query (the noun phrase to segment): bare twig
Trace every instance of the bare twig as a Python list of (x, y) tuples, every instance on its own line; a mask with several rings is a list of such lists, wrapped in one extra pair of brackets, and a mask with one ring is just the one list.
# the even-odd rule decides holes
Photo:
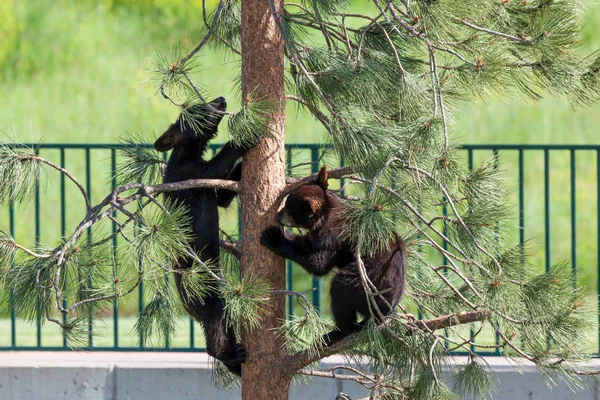
[(190, 53), (179, 60), (179, 68), (184, 64), (197, 53), (207, 43), (215, 29), (220, 17), (221, 12), (223, 8), (224, 2), (220, 1), (219, 3), (211, 24), (207, 32), (201, 41)]
[(32, 154), (23, 155), (18, 158), (23, 159), (29, 159), (38, 161), (49, 166), (63, 174), (70, 180), (75, 184), (81, 193), (84, 199), (87, 209), (91, 209), (91, 204), (87, 192), (83, 186), (70, 172), (48, 160), (36, 155)]
[(523, 37), (520, 37), (493, 30), (487, 28), (481, 27), (462, 19), (456, 18), (455, 20), (460, 23), (473, 29), (490, 34), (508, 39), (514, 41), (524, 43), (532, 43), (534, 40)]
[(236, 259), (240, 260), (241, 258), (241, 253), (239, 249), (234, 244), (224, 240), (220, 240), (220, 247), (221, 247), (233, 255)]
[[(202, 11), (203, 21), (207, 29), (211, 30), (211, 24), (208, 23), (207, 17), (206, 0), (202, 0)], [(241, 55), (241, 53), (238, 49), (234, 48), (232, 44), (228, 41), (219, 35), (216, 35), (219, 40), (223, 43), (233, 52), (238, 55)]]
[(312, 105), (303, 99), (297, 96), (293, 95), (286, 95), (286, 99), (293, 100), (303, 105), (309, 109), (311, 113), (315, 116), (328, 131), (331, 132), (331, 127), (330, 122), (328, 117), (324, 114), (316, 107)]
[(20, 245), (13, 240), (11, 240), (8, 244), (9, 246), (13, 246), (13, 247), (22, 251), (33, 257), (37, 258), (46, 259), (51, 257), (53, 255), (49, 254), (39, 254), (21, 245)]
[(459, 325), (468, 324), (468, 323), (485, 321), (491, 317), (491, 311), (481, 311), (463, 312), (451, 314), (428, 320), (422, 320), (414, 321), (412, 325), (422, 330), (428, 330), (435, 331)]

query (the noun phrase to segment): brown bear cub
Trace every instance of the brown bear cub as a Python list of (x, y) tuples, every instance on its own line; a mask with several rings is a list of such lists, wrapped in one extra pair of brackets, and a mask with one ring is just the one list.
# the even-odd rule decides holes
[[(167, 163), (163, 178), (164, 184), (192, 179), (218, 179), (241, 180), (241, 163), (235, 164), (249, 149), (236, 147), (232, 142), (228, 142), (211, 160), (207, 161), (203, 158), (209, 141), (216, 136), (218, 127), (226, 107), (226, 100), (220, 96), (208, 104), (196, 105), (192, 111), (197, 132), (182, 115), (154, 143), (155, 149), (159, 151), (173, 150)], [(187, 312), (196, 320), (201, 323), (205, 332), (207, 353), (219, 360), (233, 373), (241, 375), (241, 363), (245, 362), (246, 354), (244, 347), (237, 343), (233, 330), (226, 326), (224, 315), (225, 300), (215, 291), (202, 298), (190, 297), (183, 288), (180, 274), (175, 273), (175, 282), (181, 299)], [(191, 246), (203, 261), (214, 263), (219, 261), (219, 223), (218, 206), (223, 207), (229, 206), (237, 193), (228, 190), (204, 188), (165, 192), (166, 199), (188, 206), (190, 212), (194, 238)], [(174, 269), (189, 269), (193, 263), (189, 257), (180, 257)]]
[[(277, 222), (284, 226), (302, 228), (308, 230), (307, 235), (297, 235), (282, 231), (280, 227), (272, 226), (264, 230), (261, 236), (261, 243), (279, 255), (297, 263), (313, 275), (323, 276), (337, 266), (338, 271), (333, 278), (330, 289), (332, 314), (337, 328), (323, 338), (328, 345), (337, 342), (349, 334), (361, 329), (370, 317), (369, 305), (363, 288), (353, 247), (350, 241), (340, 239), (338, 235), (345, 223), (340, 214), (341, 202), (337, 196), (328, 190), (326, 167), (324, 165), (319, 174), (318, 182), (300, 185), (289, 194), (284, 207), (276, 216)], [(363, 258), (367, 275), (385, 300), (376, 296), (378, 309), (385, 315), (398, 305), (404, 290), (406, 250), (403, 240), (397, 234), (387, 251), (370, 258)], [(357, 313), (364, 317), (363, 321), (357, 323)]]

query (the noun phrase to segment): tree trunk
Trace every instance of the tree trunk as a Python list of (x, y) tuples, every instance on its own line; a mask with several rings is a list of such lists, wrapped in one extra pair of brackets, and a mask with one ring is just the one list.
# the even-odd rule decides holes
[[(246, 102), (250, 95), (270, 99), (278, 106), (270, 123), (270, 138), (265, 139), (255, 148), (249, 152), (243, 160), (242, 193), (240, 197), (242, 205), (242, 235), (243, 241), (241, 269), (243, 275), (251, 274), (268, 281), (273, 289), (285, 289), (285, 261), (259, 244), (260, 234), (264, 228), (274, 223), (275, 208), (274, 201), (285, 184), (284, 133), (285, 96), (284, 83), (284, 45), (269, 6), (269, 0), (242, 0), (242, 93)], [(280, 365), (286, 359), (286, 352), (275, 330), (285, 317), (285, 295), (273, 295), (262, 313), (261, 328), (254, 331), (244, 333), (243, 340), (247, 353), (247, 360), (243, 367), (242, 378), (242, 398), (249, 400), (263, 399), (284, 400), (288, 398), (291, 378)], [(274, 0), (276, 10), (282, 10), (282, 0)]]

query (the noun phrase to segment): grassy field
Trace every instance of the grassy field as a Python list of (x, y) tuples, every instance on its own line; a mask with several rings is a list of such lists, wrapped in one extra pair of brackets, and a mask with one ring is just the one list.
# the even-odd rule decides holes
[[(159, 13), (147, 7), (110, 6), (114, 1), (27, 0), (4, 0), (0, 5), (0, 103), (0, 131), (6, 134), (0, 141), (114, 143), (127, 132), (139, 133), (150, 143), (176, 118), (177, 110), (156, 94), (147, 69), (153, 54), (177, 44), (184, 49), (191, 49), (201, 39), (201, 17), (196, 0)], [(488, 102), (462, 103), (453, 113), (453, 133), (458, 143), (542, 143), (595, 144), (600, 115), (598, 105), (576, 110), (562, 100), (546, 99), (536, 103), (499, 95)], [(577, 157), (577, 252), (580, 282), (591, 293), (596, 293), (598, 236), (596, 231), (597, 217), (596, 154), (586, 153)], [(571, 250), (570, 242), (569, 153), (552, 154), (550, 162), (551, 234), (552, 262), (570, 258)], [(534, 262), (542, 268), (544, 262), (543, 239), (543, 154), (535, 152), (526, 159), (525, 181), (528, 186), (525, 198), (526, 236), (533, 238)], [(201, 53), (199, 80), (212, 96), (225, 95), (232, 110), (239, 105), (239, 94), (235, 84), (240, 72), (239, 60), (216, 49)], [(62, 233), (60, 214), (56, 212), (60, 199), (58, 174), (48, 172), (42, 190), (41, 241), (52, 245)], [(289, 106), (286, 125), (287, 143), (327, 142), (326, 132), (313, 119)], [(600, 48), (600, 2), (585, 1), (587, 8), (583, 18), (584, 54)], [(92, 199), (98, 201), (106, 191), (111, 173), (108, 152), (93, 154)], [(18, 208), (15, 215), (17, 239), (24, 243), (33, 243), (33, 203)], [(81, 216), (83, 209), (73, 190), (67, 188), (65, 229), (70, 230)], [(508, 181), (516, 182), (516, 154), (507, 151), (501, 156)], [(84, 161), (81, 153), (67, 154), (66, 167), (83, 179)], [(8, 221), (6, 209), (0, 209), (0, 227), (7, 227)], [(235, 213), (230, 213), (226, 226), (235, 232)], [(61, 155), (56, 151), (49, 151), (44, 155), (56, 162)], [(356, 1), (352, 6), (355, 11), (364, 10), (366, 2)], [(227, 131), (224, 127), (216, 140), (221, 143), (227, 140)], [(515, 227), (507, 241), (514, 241), (518, 233)], [(0, 320), (0, 328), (6, 328), (6, 321)], [(476, 154), (476, 160), (482, 159), (485, 154)]]
[[(115, 324), (113, 318), (96, 318), (94, 326), (93, 345), (97, 347), (111, 348), (115, 346)], [(118, 320), (117, 338), (116, 343), (119, 347), (138, 347), (140, 340), (134, 329), (136, 318), (131, 316), (120, 316)], [(17, 319), (15, 324), (16, 340), (16, 347), (37, 347), (37, 326), (25, 320)], [(169, 345), (173, 348), (191, 348), (191, 335), (189, 317), (183, 316), (177, 320), (177, 334), (169, 339)], [(47, 323), (41, 326), (41, 347), (63, 347), (63, 338), (60, 329), (52, 323)], [(3, 317), (0, 321), (0, 347), (11, 345), (11, 320)], [(195, 324), (193, 335), (193, 348), (201, 348), (205, 346), (203, 333), (199, 325)], [(165, 343), (152, 338), (146, 342), (146, 347), (164, 347)], [(88, 345), (87, 341), (78, 345), (84, 347)]]
[[(169, 338), (169, 347), (174, 349), (181, 348), (201, 348), (205, 347), (204, 336), (200, 327), (196, 323), (193, 332), (193, 347), (191, 342), (190, 319), (186, 316), (182, 316), (178, 321), (176, 335)], [(99, 318), (95, 320), (93, 340), (93, 346), (100, 348), (112, 348), (115, 344), (114, 320), (110, 318)], [(118, 323), (117, 345), (122, 348), (138, 347), (140, 340), (133, 328), (137, 318), (132, 316), (120, 316)], [(36, 325), (18, 318), (15, 325), (16, 329), (16, 347), (37, 347), (37, 329)], [(41, 326), (41, 347), (62, 347), (64, 344), (62, 335), (58, 327), (51, 323), (47, 323)], [(11, 320), (3, 318), (0, 322), (0, 347), (11, 346)], [(476, 343), (483, 345), (490, 345), (495, 344), (495, 336), (492, 328), (486, 328), (478, 335)], [(585, 344), (584, 349), (590, 353), (598, 353), (598, 336), (590, 329), (589, 342)], [(146, 347), (165, 348), (165, 343), (154, 338), (146, 342)], [(469, 337), (469, 328), (459, 329), (458, 334), (464, 337)], [(76, 347), (85, 347), (90, 344), (86, 341), (72, 346)], [(490, 351), (481, 347), (479, 351)], [(456, 336), (454, 340), (461, 341)]]

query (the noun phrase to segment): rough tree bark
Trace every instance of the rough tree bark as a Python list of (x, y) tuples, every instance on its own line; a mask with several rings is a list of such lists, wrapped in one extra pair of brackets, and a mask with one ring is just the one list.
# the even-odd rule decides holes
[[(242, 180), (242, 229), (243, 245), (241, 263), (242, 275), (252, 274), (267, 280), (273, 289), (285, 289), (285, 261), (259, 244), (261, 230), (273, 223), (275, 212), (274, 202), (285, 184), (284, 133), (285, 94), (284, 85), (284, 45), (269, 7), (269, 0), (243, 0), (242, 5), (242, 94), (246, 101), (251, 95), (272, 100), (277, 107), (270, 122), (270, 138), (265, 139), (245, 156)], [(285, 360), (285, 351), (275, 329), (285, 317), (285, 296), (274, 294), (261, 314), (262, 318), (260, 331), (244, 333), (243, 340), (247, 353), (247, 360), (243, 367), (242, 386), (242, 399), (262, 399), (287, 400), (291, 379), (279, 365)], [(282, 10), (282, 0), (275, 0), (275, 9)]]

